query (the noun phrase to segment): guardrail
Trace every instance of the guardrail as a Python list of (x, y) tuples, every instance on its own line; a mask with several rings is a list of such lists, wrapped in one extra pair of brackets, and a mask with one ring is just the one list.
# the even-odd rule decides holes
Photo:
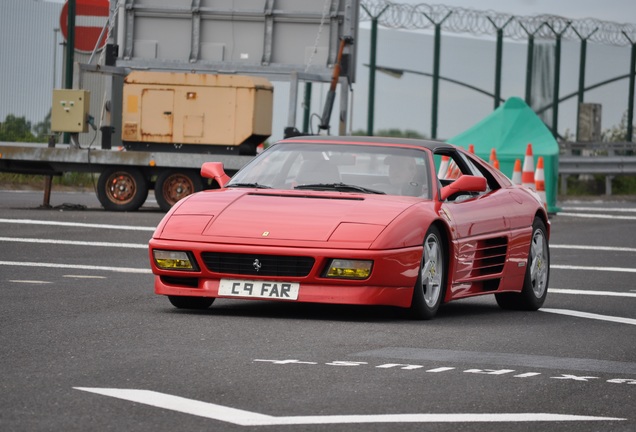
[(560, 142), (559, 171), (561, 178), (561, 194), (567, 194), (567, 176), (572, 175), (591, 174), (589, 175), (605, 175), (605, 195), (612, 195), (612, 179), (617, 175), (636, 175), (636, 143), (630, 142)]

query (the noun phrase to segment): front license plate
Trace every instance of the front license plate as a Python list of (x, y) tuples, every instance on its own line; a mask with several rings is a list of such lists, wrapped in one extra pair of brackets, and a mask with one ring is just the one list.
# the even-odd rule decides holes
[(300, 286), (300, 283), (268, 281), (248, 280), (221, 279), (218, 291), (218, 295), (229, 296), (274, 299), (297, 300)]

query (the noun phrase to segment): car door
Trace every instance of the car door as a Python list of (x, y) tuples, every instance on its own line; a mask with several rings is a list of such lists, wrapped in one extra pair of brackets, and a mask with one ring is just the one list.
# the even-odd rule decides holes
[(488, 186), (486, 192), (459, 194), (451, 197), (441, 204), (441, 208), (453, 231), (452, 257), (455, 264), (451, 269), (453, 297), (497, 289), (498, 278), (502, 273), (506, 260), (509, 237), (509, 221), (506, 211), (511, 198), (509, 192), (500, 186), (494, 177), (486, 175), (476, 167), (474, 163), (459, 152), (445, 153), (449, 157), (447, 173), (451, 178), (438, 171), (438, 177), (442, 185), (453, 181), (458, 175), (472, 175), (486, 177)]

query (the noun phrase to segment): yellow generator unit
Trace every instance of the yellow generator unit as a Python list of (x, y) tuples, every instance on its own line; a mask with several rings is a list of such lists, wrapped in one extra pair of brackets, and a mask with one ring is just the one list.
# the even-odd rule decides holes
[(190, 147), (191, 151), (206, 151), (202, 146), (212, 146), (231, 151), (241, 146), (241, 153), (252, 153), (256, 147), (271, 135), (272, 125), (273, 87), (266, 78), (235, 75), (201, 74), (190, 73), (133, 71), (125, 77), (123, 90), (122, 139), (127, 147), (148, 148), (155, 144), (166, 144)]

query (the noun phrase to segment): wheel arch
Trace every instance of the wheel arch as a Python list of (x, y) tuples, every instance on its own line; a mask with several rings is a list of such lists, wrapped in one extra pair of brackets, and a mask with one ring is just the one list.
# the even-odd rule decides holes
[(435, 226), (439, 230), (443, 243), (446, 247), (444, 249), (444, 264), (447, 271), (444, 292), (444, 297), (441, 303), (445, 303), (451, 300), (452, 296), (451, 290), (448, 288), (451, 286), (452, 276), (455, 271), (454, 264), (454, 260), (450, 260), (453, 252), (453, 244), (452, 240), (451, 229), (445, 221), (441, 219), (435, 219), (430, 225), (431, 227)]
[(537, 218), (541, 220), (543, 223), (546, 229), (546, 234), (549, 241), (550, 238), (550, 230), (551, 226), (550, 225), (549, 218), (546, 212), (545, 212), (540, 209), (538, 209), (534, 216), (533, 221)]

